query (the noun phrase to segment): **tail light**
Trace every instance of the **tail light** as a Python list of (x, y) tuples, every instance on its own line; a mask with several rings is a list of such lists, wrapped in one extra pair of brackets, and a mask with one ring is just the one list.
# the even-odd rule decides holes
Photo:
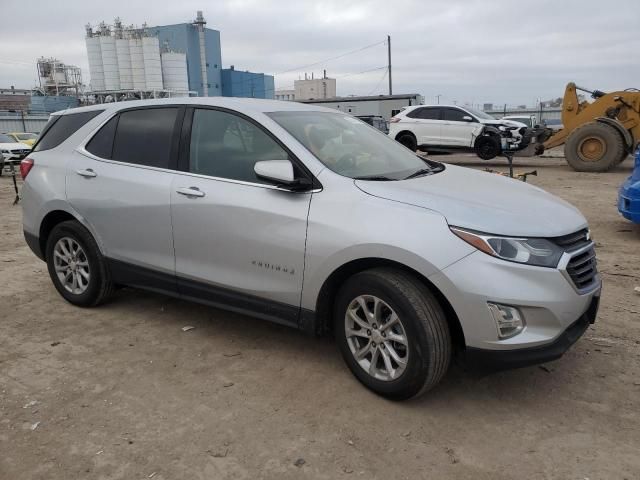
[(20, 166), (20, 174), (23, 180), (25, 179), (32, 168), (34, 164), (33, 160), (29, 158), (26, 158), (21, 161)]
[(400, 118), (396, 117), (392, 117), (389, 121), (389, 123), (396, 123), (400, 122)]

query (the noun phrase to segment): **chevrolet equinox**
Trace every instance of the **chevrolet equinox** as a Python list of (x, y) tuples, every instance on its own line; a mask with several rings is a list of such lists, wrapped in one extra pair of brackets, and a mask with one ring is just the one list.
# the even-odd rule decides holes
[(495, 175), (424, 159), (358, 119), (334, 110), (291, 102), (216, 97), (131, 101), (77, 108), (53, 114), (32, 152), (22, 162), (24, 235), (29, 246), (46, 264), (53, 284), (64, 300), (81, 307), (99, 306), (120, 285), (138, 287), (260, 317), (314, 334), (332, 333), (350, 370), (366, 387), (390, 399), (406, 399), (427, 391), (441, 380), (455, 356), (473, 367), (496, 369), (519, 367), (559, 358), (595, 320), (602, 285), (586, 220), (576, 208), (536, 187)]

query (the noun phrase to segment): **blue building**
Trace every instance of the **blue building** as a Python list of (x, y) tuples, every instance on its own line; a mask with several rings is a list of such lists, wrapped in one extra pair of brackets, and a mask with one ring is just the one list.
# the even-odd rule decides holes
[[(168, 46), (172, 51), (184, 52), (186, 56), (189, 90), (197, 92), (198, 96), (222, 96), (268, 98), (274, 98), (274, 77), (260, 73), (242, 72), (234, 70), (233, 66), (228, 69), (222, 69), (220, 32), (216, 30), (205, 28), (206, 22), (202, 16), (202, 12), (198, 10), (196, 20), (192, 23), (186, 23), (151, 27), (147, 28), (149, 34), (157, 36), (161, 47)], [(203, 68), (200, 49), (202, 33), (205, 53), (206, 86), (203, 80)]]
[(227, 69), (222, 69), (222, 95), (229, 97), (243, 97), (269, 99), (274, 99), (274, 77), (263, 73), (254, 73), (246, 71), (235, 70), (234, 65)]
[[(148, 28), (149, 33), (158, 37), (161, 47), (167, 44), (171, 50), (183, 52), (186, 54), (189, 90), (198, 92), (198, 96), (204, 96), (204, 88), (202, 78), (202, 68), (200, 52), (199, 27), (195, 24), (184, 23), (178, 24), (152, 27)], [(221, 54), (220, 31), (204, 28), (205, 51), (207, 84), (208, 96), (222, 96), (221, 65), (222, 61)]]

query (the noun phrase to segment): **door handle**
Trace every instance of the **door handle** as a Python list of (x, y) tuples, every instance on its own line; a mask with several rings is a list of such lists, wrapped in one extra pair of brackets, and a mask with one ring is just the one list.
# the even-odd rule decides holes
[(189, 197), (204, 197), (205, 193), (200, 190), (196, 187), (181, 187), (176, 190), (177, 193)]
[(90, 169), (81, 170), (77, 170), (76, 172), (77, 174), (86, 178), (92, 178), (97, 176), (97, 175), (93, 170), (89, 168)]

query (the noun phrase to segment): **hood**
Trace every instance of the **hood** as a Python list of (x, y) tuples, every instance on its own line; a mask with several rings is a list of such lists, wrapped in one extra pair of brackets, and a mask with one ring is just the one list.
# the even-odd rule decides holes
[(505, 126), (509, 126), (521, 128), (522, 127), (527, 127), (524, 123), (516, 121), (503, 119), (501, 120), (481, 120), (481, 123), (487, 125), (493, 125), (498, 126), (500, 125)]
[(30, 146), (23, 143), (11, 142), (13, 143), (0, 143), (0, 150), (31, 150)]
[(355, 180), (356, 186), (367, 194), (436, 211), (445, 217), (449, 225), (500, 235), (535, 237), (552, 237), (566, 235), (586, 227), (587, 223), (581, 212), (568, 203), (552, 195), (537, 187), (499, 175), (446, 164), (445, 170), (437, 174), (399, 181), (371, 181)]

